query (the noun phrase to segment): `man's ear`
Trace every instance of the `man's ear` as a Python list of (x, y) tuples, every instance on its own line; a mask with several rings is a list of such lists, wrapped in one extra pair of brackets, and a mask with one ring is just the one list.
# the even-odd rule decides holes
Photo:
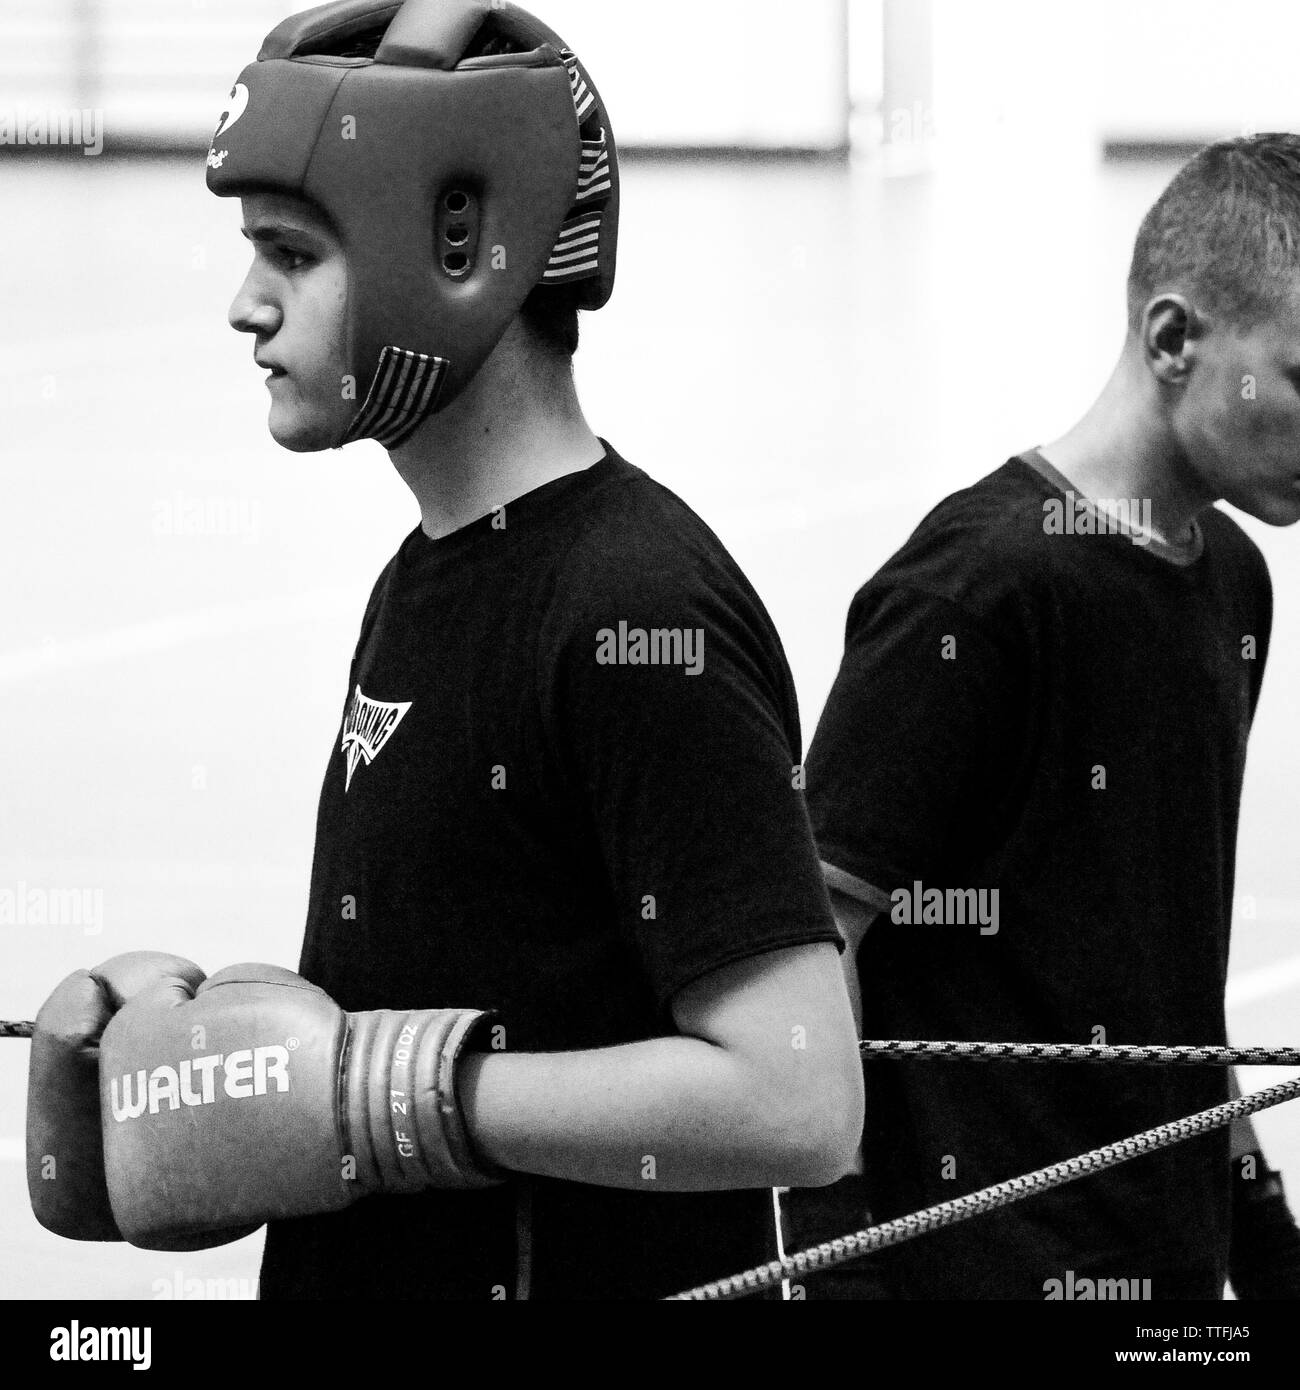
[(1179, 293), (1167, 292), (1154, 297), (1143, 309), (1141, 321), (1141, 336), (1144, 358), (1158, 379), (1169, 385), (1178, 385), (1184, 382), (1192, 369), (1197, 350), (1196, 343), (1205, 333), (1205, 324), (1187, 298)]

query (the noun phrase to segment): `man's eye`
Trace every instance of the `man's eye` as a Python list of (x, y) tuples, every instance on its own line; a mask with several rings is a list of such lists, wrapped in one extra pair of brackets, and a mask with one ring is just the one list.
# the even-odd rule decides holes
[(311, 260), (310, 256), (306, 253), (287, 246), (275, 246), (272, 251), (272, 258), (278, 266), (289, 271), (294, 271), (301, 268)]

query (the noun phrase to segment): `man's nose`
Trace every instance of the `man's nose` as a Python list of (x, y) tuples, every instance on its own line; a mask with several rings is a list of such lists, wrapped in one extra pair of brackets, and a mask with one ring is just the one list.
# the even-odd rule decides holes
[(228, 322), (237, 331), (255, 333), (264, 337), (272, 336), (280, 326), (281, 318), (279, 309), (264, 293), (260, 292), (254, 275), (250, 272), (231, 304), (228, 314)]

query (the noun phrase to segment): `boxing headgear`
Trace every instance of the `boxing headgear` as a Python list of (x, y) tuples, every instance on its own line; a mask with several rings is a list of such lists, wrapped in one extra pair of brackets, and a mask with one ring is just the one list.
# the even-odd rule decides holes
[(326, 212), (342, 241), (349, 269), (348, 369), (357, 384), (360, 409), (336, 445), (371, 436), (390, 448), (404, 441), (427, 416), (450, 403), (476, 374), (534, 287), (573, 285), (578, 308), (595, 309), (607, 302), (614, 280), (618, 208), (617, 152), (602, 102), (581, 65), (553, 31), (513, 4), (484, 0), (342, 0), (291, 16), (267, 35), (257, 59), (240, 73), (208, 154), (207, 187), (221, 197), (268, 190), (305, 196)]

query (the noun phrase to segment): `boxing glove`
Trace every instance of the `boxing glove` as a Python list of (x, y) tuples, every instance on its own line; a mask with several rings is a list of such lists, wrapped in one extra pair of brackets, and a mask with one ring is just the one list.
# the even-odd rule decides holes
[(104, 1163), (113, 1214), (127, 1241), (144, 1248), (171, 1249), (176, 1240), (241, 1224), (337, 1211), (369, 1193), (406, 1193), (438, 1187), (484, 1187), (506, 1176), (487, 1167), (471, 1149), (455, 1089), (456, 1062), (488, 1014), (462, 1009), (344, 1013), (325, 992), (286, 969), (245, 964), (220, 971), (193, 991), (146, 990), (115, 1015), (103, 1032), (100, 1076)]
[(33, 1211), (42, 1226), (54, 1233), (71, 1239), (106, 1241), (123, 1239), (112, 1215), (104, 1174), (100, 1115), (99, 1044), (103, 1030), (116, 1011), (143, 989), (178, 990), (187, 998), (204, 979), (204, 972), (190, 961), (164, 953), (136, 952), (117, 956), (92, 970), (78, 970), (64, 980), (42, 1005), (35, 1021), (30, 1050), (26, 1140), (28, 1187)]

